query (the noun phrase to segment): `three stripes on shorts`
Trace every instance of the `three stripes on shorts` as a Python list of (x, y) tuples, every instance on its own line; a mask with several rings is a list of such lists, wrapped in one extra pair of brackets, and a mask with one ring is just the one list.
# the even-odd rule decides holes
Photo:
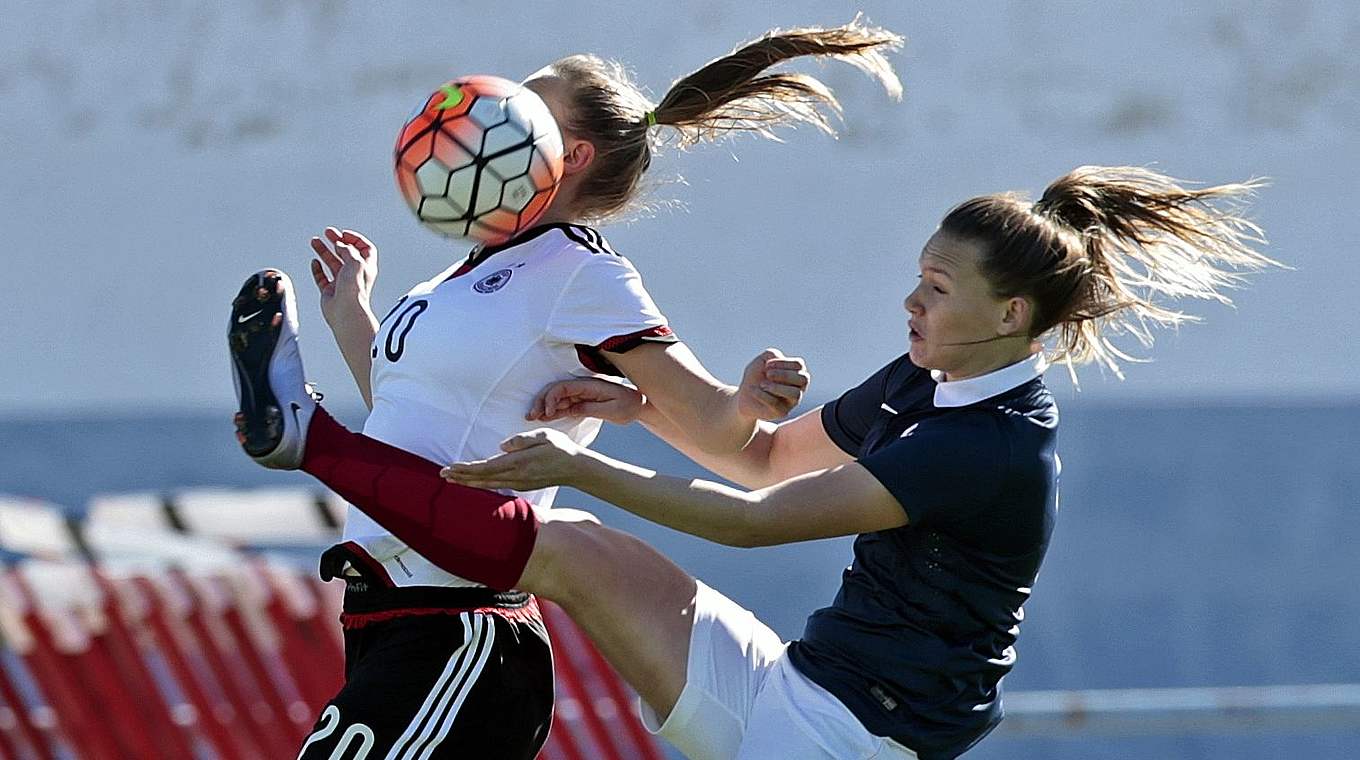
[[(488, 616), (460, 613), (464, 630), (470, 632), (463, 644), (454, 651), (416, 714), (383, 760), (427, 760), (449, 733), (467, 697), (483, 671), (495, 643), (495, 625)], [(374, 744), (374, 735), (371, 728), (361, 723), (349, 725), (327, 760), (367, 760)], [(340, 709), (330, 704), (321, 716), (322, 726), (310, 736), (302, 746), (299, 757), (303, 756), (311, 744), (329, 737), (341, 723)]]

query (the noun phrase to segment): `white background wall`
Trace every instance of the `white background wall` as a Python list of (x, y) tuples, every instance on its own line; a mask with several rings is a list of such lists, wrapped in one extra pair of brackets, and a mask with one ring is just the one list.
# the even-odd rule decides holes
[[(1082, 396), (1097, 399), (1360, 397), (1354, 365), (1360, 198), (1360, 5), (1344, 0), (1257, 2), (864, 2), (620, 3), (586, 0), (563, 3), (268, 1), (229, 3), (0, 0), (0, 263), (8, 286), (0, 303), (0, 415), (139, 408), (225, 409), (232, 404), (223, 337), (228, 302), (246, 274), (264, 265), (282, 266), (306, 283), (307, 238), (328, 223), (356, 227), (379, 241), (384, 259), (377, 309), (465, 252), (419, 229), (399, 199), (390, 175), (390, 144), (409, 109), (448, 76), (481, 71), (519, 78), (560, 55), (591, 50), (626, 60), (657, 98), (671, 80), (772, 26), (844, 22), (858, 9), (911, 40), (896, 62), (908, 90), (904, 103), (889, 103), (869, 80), (842, 64), (819, 69), (845, 102), (847, 125), (839, 142), (811, 132), (790, 134), (785, 145), (748, 140), (661, 158), (652, 177), (668, 181), (655, 195), (688, 206), (606, 231), (615, 247), (634, 260), (678, 331), (719, 375), (734, 378), (748, 356), (768, 344), (809, 357), (821, 398), (852, 384), (905, 346), (900, 299), (913, 281), (918, 250), (948, 206), (972, 195), (1012, 188), (1038, 193), (1049, 180), (1081, 163), (1151, 164), (1179, 176), (1215, 182), (1272, 176), (1255, 214), (1272, 238), (1270, 253), (1295, 268), (1260, 276), (1231, 309), (1195, 307), (1208, 320), (1161, 340), (1153, 364), (1130, 367), (1124, 384), (1088, 371)], [(312, 375), (342, 403), (357, 398), (309, 294), (303, 298), (304, 348)]]

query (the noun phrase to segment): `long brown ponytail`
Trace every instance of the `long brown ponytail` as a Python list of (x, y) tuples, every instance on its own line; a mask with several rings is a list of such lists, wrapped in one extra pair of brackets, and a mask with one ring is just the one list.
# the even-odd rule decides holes
[(1242, 283), (1244, 273), (1279, 264), (1255, 250), (1264, 240), (1261, 229), (1243, 215), (1245, 204), (1262, 184), (1259, 180), (1199, 188), (1144, 168), (1082, 166), (1055, 180), (1033, 204), (1014, 194), (985, 196), (963, 203), (948, 214), (941, 228), (982, 242), (988, 251), (981, 266), (998, 297), (1031, 296), (1035, 307), (1033, 337), (1050, 336), (1057, 359), (1072, 365), (1095, 361), (1119, 374), (1119, 360), (1134, 360), (1110, 339), (1125, 333), (1150, 346), (1153, 326), (1173, 326), (1198, 318), (1158, 302), (1163, 299), (1197, 298), (1231, 303), (1223, 291)]
[(891, 97), (901, 98), (902, 86), (882, 51), (898, 49), (903, 41), (901, 37), (884, 29), (862, 25), (858, 19), (847, 25), (830, 29), (806, 28), (771, 32), (675, 82), (654, 110), (656, 124), (677, 128), (686, 144), (718, 138), (733, 131), (753, 131), (769, 137), (772, 125), (806, 123), (828, 133), (835, 133), (823, 109), (840, 114), (840, 104), (828, 88), (814, 77), (790, 73), (764, 73), (768, 69), (785, 60), (806, 56), (833, 58), (855, 66), (879, 81)]
[(640, 179), (650, 165), (653, 147), (652, 128), (670, 128), (681, 147), (743, 131), (773, 137), (772, 127), (805, 123), (834, 134), (828, 114), (839, 115), (841, 106), (829, 89), (813, 76), (766, 70), (784, 61), (805, 56), (841, 59), (878, 79), (892, 97), (901, 97), (901, 85), (884, 53), (901, 47), (902, 37), (887, 30), (863, 24), (857, 17), (852, 23), (832, 28), (803, 28), (772, 31), (676, 81), (657, 104), (650, 103), (620, 64), (590, 55), (573, 55), (551, 64), (545, 71), (567, 83), (572, 112), (563, 128), (595, 144), (596, 157), (578, 192), (576, 213), (587, 219), (607, 218), (625, 208), (636, 195)]

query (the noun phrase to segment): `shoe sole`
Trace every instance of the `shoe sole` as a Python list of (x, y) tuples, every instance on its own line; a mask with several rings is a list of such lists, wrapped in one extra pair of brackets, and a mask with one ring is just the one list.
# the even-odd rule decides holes
[(228, 334), (229, 347), (240, 388), (240, 408), (235, 417), (237, 439), (247, 454), (253, 457), (264, 456), (275, 450), (282, 441), (284, 430), (283, 414), (269, 381), (269, 366), (280, 336), (285, 296), (281, 274), (274, 270), (265, 270), (247, 279), (233, 303)]

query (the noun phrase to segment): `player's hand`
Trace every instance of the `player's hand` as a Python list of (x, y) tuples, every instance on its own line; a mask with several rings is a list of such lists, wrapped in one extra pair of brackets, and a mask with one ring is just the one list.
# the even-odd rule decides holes
[(596, 418), (617, 424), (627, 424), (637, 419), (645, 399), (643, 395), (635, 389), (615, 382), (594, 378), (585, 378), (556, 382), (547, 386), (538, 394), (524, 419), (534, 421), (551, 421), (566, 418)]
[(316, 258), (311, 261), (311, 271), (320, 295), (323, 314), (332, 326), (349, 316), (355, 306), (369, 307), (372, 290), (378, 275), (378, 248), (365, 236), (355, 231), (326, 227), (322, 237), (312, 237), (310, 243)]
[(778, 420), (788, 416), (801, 401), (810, 381), (810, 377), (803, 359), (798, 357), (785, 357), (778, 349), (768, 348), (756, 356), (746, 367), (738, 391), (738, 409), (746, 417), (765, 420)]
[(529, 491), (551, 486), (570, 485), (583, 470), (588, 453), (562, 432), (545, 428), (541, 428), (510, 437), (501, 443), (503, 453), (484, 460), (449, 464), (440, 471), (441, 477), (451, 482), (478, 488)]

